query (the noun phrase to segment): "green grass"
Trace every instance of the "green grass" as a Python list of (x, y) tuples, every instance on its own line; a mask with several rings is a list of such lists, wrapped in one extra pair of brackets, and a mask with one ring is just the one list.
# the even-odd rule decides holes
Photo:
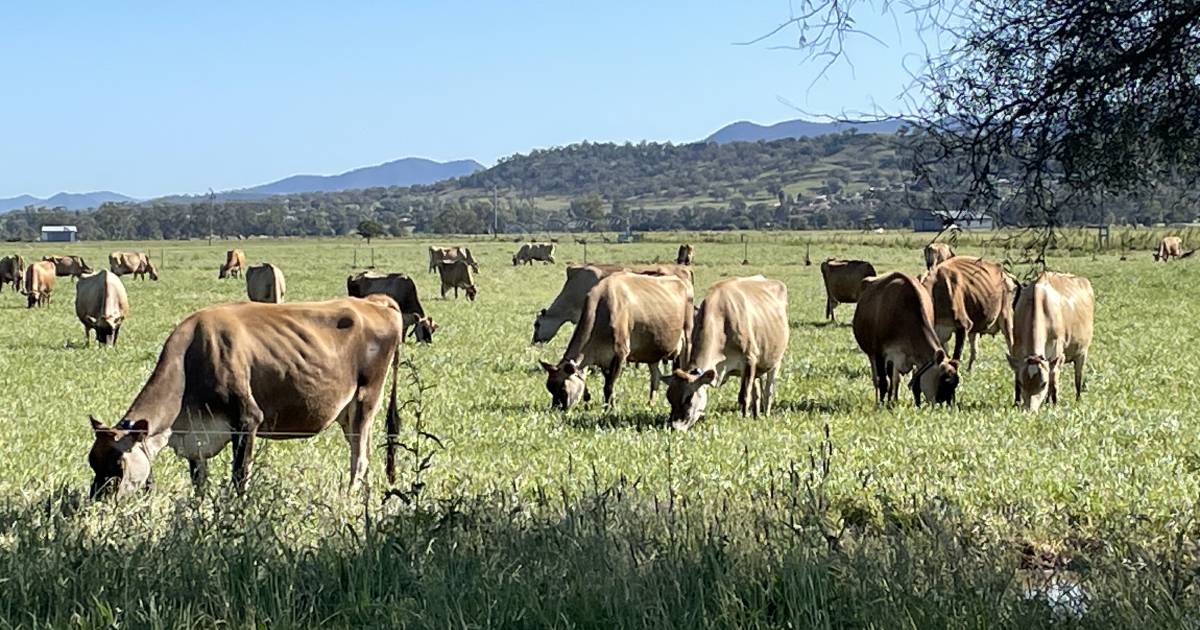
[[(403, 348), (429, 389), (421, 395), (424, 429), (442, 440), (414, 506), (385, 496), (381, 450), (375, 451), (366, 495), (345, 496), (347, 449), (337, 428), (311, 440), (260, 443), (250, 495), (242, 500), (227, 491), (228, 451), (212, 467), (217, 488), (195, 498), (183, 463), (167, 449), (156, 459), (154, 491), (118, 504), (93, 505), (82, 499), (88, 482), (89, 412), (107, 422), (118, 419), (150, 373), (163, 340), (175, 324), (198, 307), (245, 298), (243, 282), (215, 278), (225, 248), (242, 247), (250, 262), (271, 261), (286, 273), (289, 302), (341, 296), (354, 259), (369, 261), (369, 248), (351, 240), (13, 245), (28, 258), (52, 252), (80, 253), (95, 267), (114, 249), (143, 249), (164, 260), (161, 282), (126, 280), (132, 309), (117, 349), (82, 348), (71, 279), (60, 279), (51, 308), (29, 310), (9, 289), (0, 295), (0, 418), (7, 430), (0, 458), (0, 626), (210, 627), (214, 625), (681, 627), (825, 626), (878, 627), (1084, 625), (1118, 627), (1193, 623), (1200, 611), (1194, 587), (1200, 437), (1195, 423), (1200, 373), (1191, 345), (1200, 335), (1200, 307), (1192, 294), (1200, 279), (1195, 259), (1155, 265), (1147, 251), (1054, 257), (1052, 267), (1089, 276), (1098, 294), (1095, 332), (1086, 397), (1029, 416), (1011, 408), (1011, 379), (1000, 338), (984, 338), (976, 371), (965, 375), (956, 409), (874, 408), (868, 366), (850, 334), (851, 305), (838, 308), (839, 325), (826, 325), (818, 266), (803, 266), (804, 242), (816, 262), (828, 256), (865, 258), (882, 270), (921, 271), (920, 234), (751, 233), (750, 265), (743, 267), (740, 234), (653, 235), (657, 242), (587, 246), (591, 261), (668, 261), (680, 239), (697, 243), (696, 294), (724, 276), (763, 273), (789, 284), (792, 334), (771, 419), (741, 419), (735, 412), (736, 385), (727, 385), (710, 396), (709, 417), (685, 434), (665, 429), (665, 400), (648, 407), (646, 369), (629, 369), (618, 385), (618, 411), (607, 415), (597, 405), (563, 415), (550, 410), (537, 359), (556, 360), (569, 338), (569, 325), (545, 348), (528, 346), (532, 317), (558, 293), (565, 261), (582, 260), (583, 247), (563, 239), (556, 265), (513, 268), (511, 242), (470, 242), (482, 268), (478, 302), (440, 300), (436, 277), (425, 273), (427, 241), (377, 241), (376, 267), (414, 275), (427, 310), (442, 326), (433, 346)], [(1024, 593), (1032, 569), (1054, 566), (1083, 583), (1090, 597), (1081, 618)], [(959, 253), (984, 253), (984, 236), (968, 235)], [(415, 437), (411, 412), (404, 419), (405, 440), (435, 446)], [(408, 461), (403, 489), (416, 479)]]

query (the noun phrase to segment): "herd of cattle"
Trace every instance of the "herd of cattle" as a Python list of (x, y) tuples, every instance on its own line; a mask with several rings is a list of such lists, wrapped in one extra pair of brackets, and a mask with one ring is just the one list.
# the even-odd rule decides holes
[[(355, 487), (366, 474), (370, 431), (391, 366), (393, 380), (387, 414), (389, 463), (395, 458), (397, 346), (408, 336), (428, 344), (439, 327), (423, 310), (413, 280), (404, 274), (363, 272), (347, 277), (347, 297), (318, 303), (284, 304), (284, 273), (270, 262), (248, 267), (243, 252), (230, 249), (217, 277), (244, 277), (250, 302), (212, 306), (190, 315), (169, 334), (153, 372), (120, 421), (109, 427), (91, 418), (95, 438), (88, 458), (94, 473), (92, 495), (128, 492), (148, 485), (151, 460), (167, 445), (189, 462), (193, 482), (199, 486), (207, 480), (207, 461), (229, 444), (233, 444), (233, 480), (240, 489), (248, 482), (255, 438), (292, 438), (314, 436), (336, 420), (350, 445), (350, 484)], [(534, 317), (532, 342), (549, 342), (567, 321), (576, 325), (558, 362), (541, 362), (553, 407), (565, 410), (590, 398), (584, 374), (591, 368), (602, 373), (605, 407), (614, 405), (614, 385), (627, 364), (646, 364), (650, 370), (650, 402), (664, 382), (673, 427), (684, 430), (703, 418), (708, 390), (733, 375), (741, 377), (737, 403), (743, 416), (770, 414), (777, 376), (789, 341), (788, 290), (784, 283), (760, 275), (720, 279), (695, 306), (692, 245), (680, 246), (675, 264), (587, 264), (567, 266), (565, 283), (551, 304)], [(1055, 403), (1061, 364), (1073, 362), (1076, 399), (1080, 398), (1093, 325), (1094, 293), (1087, 278), (1047, 271), (1023, 287), (996, 262), (956, 254), (945, 244), (933, 243), (924, 249), (926, 271), (916, 278), (900, 272), (879, 274), (868, 261), (828, 259), (820, 267), (826, 290), (826, 317), (832, 321), (838, 303), (856, 303), (852, 334), (869, 361), (878, 404), (896, 402), (901, 378), (909, 373), (914, 402), (953, 403), (959, 383), (964, 340), (970, 344), (969, 372), (976, 359), (978, 335), (1004, 335), (1017, 403), (1035, 412), (1047, 399)], [(50, 256), (26, 266), (19, 255), (0, 258), (0, 279), (27, 295), (29, 307), (48, 304), (57, 277), (76, 277), (76, 314), (100, 344), (115, 344), (130, 302), (119, 276), (158, 279), (159, 273), (146, 253), (112, 252), (108, 270), (93, 272), (80, 256)], [(478, 262), (466, 247), (429, 247), (429, 270), (440, 273), (442, 297), (461, 288), (473, 300)], [(554, 244), (523, 243), (512, 263), (553, 262)], [(1168, 236), (1154, 254), (1157, 261), (1182, 254), (1179, 239)]]

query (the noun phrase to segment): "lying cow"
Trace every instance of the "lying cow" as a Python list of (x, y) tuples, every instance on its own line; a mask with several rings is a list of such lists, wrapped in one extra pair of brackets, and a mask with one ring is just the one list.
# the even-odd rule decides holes
[(19, 292), (21, 289), (21, 283), (25, 267), (23, 256), (17, 254), (0, 257), (0, 291), (2, 291), (4, 286), (11, 284), (13, 290)]
[(604, 398), (606, 407), (611, 409), (614, 403), (613, 389), (625, 363), (645, 363), (651, 367), (650, 400), (654, 400), (661, 377), (658, 364), (669, 359), (678, 367), (686, 362), (693, 323), (692, 287), (675, 276), (651, 276), (619, 271), (603, 279), (588, 293), (582, 316), (558, 364), (540, 362), (547, 375), (546, 387), (556, 408), (567, 410), (581, 399), (589, 400), (583, 369), (596, 366), (604, 375)]
[(1183, 257), (1182, 240), (1179, 236), (1168, 236), (1162, 238), (1157, 249), (1154, 254), (1154, 261), (1168, 262), (1171, 257), (1179, 258)]
[(692, 265), (695, 251), (693, 245), (686, 243), (680, 245), (677, 253), (676, 264), (683, 265)]
[(92, 269), (80, 256), (64, 255), (52, 255), (43, 257), (43, 261), (47, 261), (53, 263), (55, 270), (55, 276), (62, 277), (70, 276), (77, 279), (84, 274), (92, 273)]
[(246, 287), (248, 299), (253, 302), (272, 303), (283, 303), (286, 291), (286, 284), (283, 272), (276, 266), (269, 263), (262, 263), (249, 267), (246, 271)]
[(1076, 400), (1081, 397), (1086, 361), (1093, 334), (1094, 293), (1090, 282), (1084, 277), (1044, 271), (1032, 284), (1021, 287), (1016, 304), (1012, 346), (1009, 361), (1014, 373), (1017, 400), (1028, 410), (1037, 411), (1047, 397), (1053, 403), (1057, 404), (1057, 384), (1062, 363), (1068, 361), (1074, 364)]
[(129, 310), (127, 293), (123, 284), (117, 275), (107, 270), (102, 270), (96, 273), (84, 276), (77, 282), (76, 289), (75, 308), (77, 317), (84, 326), (85, 338), (85, 347), (90, 344), (91, 331), (95, 331), (97, 344), (115, 346), (117, 341), (122, 323), (126, 318)]
[(148, 254), (140, 252), (112, 252), (109, 256), (109, 270), (118, 276), (132, 274), (135, 279), (144, 279), (148, 274), (150, 279), (155, 281), (159, 280), (156, 268), (151, 261)]
[(964, 337), (969, 336), (970, 355), (966, 370), (971, 370), (976, 360), (978, 339), (981, 334), (994, 335), (1001, 332), (1008, 348), (1012, 344), (1013, 301), (1016, 287), (1015, 279), (996, 263), (973, 257), (957, 256), (935, 266), (923, 276), (922, 283), (930, 295), (934, 309), (934, 327), (943, 347), (947, 347), (950, 337), (954, 335), (953, 359), (961, 359)]
[(654, 276), (675, 276), (686, 282), (690, 288), (693, 283), (693, 275), (689, 268), (677, 265), (640, 265), (593, 264), (589, 265), (571, 265), (565, 270), (566, 279), (562, 288), (550, 306), (540, 311), (534, 320), (532, 343), (543, 343), (551, 340), (565, 323), (570, 322), (575, 324), (579, 322), (588, 292), (602, 280), (612, 274), (623, 271)]
[(911, 277), (899, 272), (894, 272), (866, 280), (853, 319), (853, 329), (856, 341), (870, 362), (877, 403), (882, 404), (897, 401), (900, 377), (915, 369), (910, 386), (916, 404), (920, 406), (922, 394), (929, 400), (938, 403), (953, 403), (959, 381), (957, 360), (948, 359), (933, 328), (933, 307), (927, 292)]
[(953, 258), (955, 254), (949, 244), (933, 242), (926, 245), (924, 249), (924, 257), (926, 269), (928, 270), (941, 263)]
[(531, 264), (535, 261), (541, 261), (545, 263), (551, 264), (555, 262), (554, 257), (555, 243), (523, 243), (512, 259), (514, 267), (520, 264)]
[(36, 306), (48, 306), (51, 302), (51, 296), (56, 280), (55, 266), (53, 262), (43, 260), (29, 265), (24, 274), (24, 292), (27, 296), (28, 308)]
[(352, 297), (365, 297), (372, 294), (386, 295), (393, 299), (400, 307), (406, 331), (405, 336), (412, 335), (418, 343), (431, 343), (433, 333), (438, 330), (438, 326), (431, 317), (427, 317), (421, 305), (414, 281), (405, 274), (393, 273), (385, 275), (371, 272), (361, 272), (356, 275), (347, 277), (347, 294)]
[[(147, 485), (153, 459), (167, 445), (188, 461), (193, 483), (200, 488), (207, 480), (208, 461), (233, 442), (232, 476), (237, 489), (244, 490), (250, 477), (254, 445), (257, 438), (282, 439), (314, 436), (336, 420), (350, 445), (350, 487), (356, 487), (366, 475), (374, 417), (382, 396), (390, 362), (395, 376), (403, 323), (396, 304), (382, 295), (363, 299), (346, 298), (316, 303), (277, 304), (237, 303), (204, 308), (185, 319), (169, 334), (153, 372), (120, 421), (108, 428), (91, 417), (95, 438), (87, 460), (94, 472), (91, 496), (124, 495)], [(387, 417), (389, 462), (394, 461), (394, 436), (398, 422), (393, 385)]]
[(463, 289), (469, 300), (474, 301), (477, 294), (477, 288), (474, 283), (472, 269), (466, 261), (455, 261), (438, 263), (438, 270), (441, 282), (441, 295), (444, 300), (450, 288), (454, 290), (454, 296), (457, 300), (459, 288)]
[(701, 304), (695, 319), (687, 371), (679, 370), (667, 378), (667, 397), (671, 407), (671, 420), (676, 428), (686, 429), (702, 417), (707, 403), (706, 385), (719, 386), (728, 374), (739, 374), (741, 378), (738, 400), (742, 416), (770, 414), (777, 373), (789, 340), (789, 325), (787, 311), (787, 289), (784, 283), (758, 276), (726, 279), (714, 284)]
[(825, 286), (827, 299), (826, 304), (826, 318), (830, 321), (836, 321), (834, 311), (839, 303), (856, 303), (861, 293), (863, 279), (877, 275), (876, 271), (871, 263), (859, 260), (848, 260), (828, 259), (821, 263), (820, 267)]
[(244, 253), (239, 249), (232, 249), (227, 251), (226, 260), (219, 269), (218, 278), (223, 279), (229, 277), (238, 277), (246, 265)]
[(429, 246), (429, 272), (435, 272), (438, 268), (439, 264), (446, 263), (452, 263), (460, 261), (464, 262), (469, 265), (474, 273), (478, 273), (480, 269), (469, 248), (458, 246), (445, 247), (433, 246)]

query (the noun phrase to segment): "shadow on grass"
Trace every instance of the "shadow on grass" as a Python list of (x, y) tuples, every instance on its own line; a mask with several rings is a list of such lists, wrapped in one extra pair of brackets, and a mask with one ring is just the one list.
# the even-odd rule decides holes
[(621, 410), (619, 406), (615, 411), (605, 411), (601, 405), (596, 409), (588, 409), (574, 410), (566, 415), (564, 419), (567, 425), (579, 429), (605, 429), (632, 428), (640, 431), (649, 430), (669, 429), (667, 410), (653, 411), (645, 409), (635, 410)]

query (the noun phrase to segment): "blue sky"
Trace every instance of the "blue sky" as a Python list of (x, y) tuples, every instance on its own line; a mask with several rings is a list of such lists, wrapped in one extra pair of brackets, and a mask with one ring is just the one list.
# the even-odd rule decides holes
[(444, 1), (344, 2), (56, 2), (50, 0), (0, 6), (0, 197), (107, 189), (141, 197), (246, 187), (298, 173), (328, 174), (407, 156), (447, 159), (474, 158), (488, 165), (500, 156), (579, 141), (697, 140), (735, 119), (767, 123), (804, 116), (781, 99), (809, 112), (834, 113), (892, 106), (907, 81), (901, 62), (906, 53), (919, 49), (916, 39), (887, 17), (863, 16), (858, 26), (882, 37), (888, 47), (862, 40), (853, 48), (854, 73), (841, 64), (813, 86), (817, 68), (793, 52), (732, 44), (763, 34), (789, 15), (787, 0), (483, 2)]

